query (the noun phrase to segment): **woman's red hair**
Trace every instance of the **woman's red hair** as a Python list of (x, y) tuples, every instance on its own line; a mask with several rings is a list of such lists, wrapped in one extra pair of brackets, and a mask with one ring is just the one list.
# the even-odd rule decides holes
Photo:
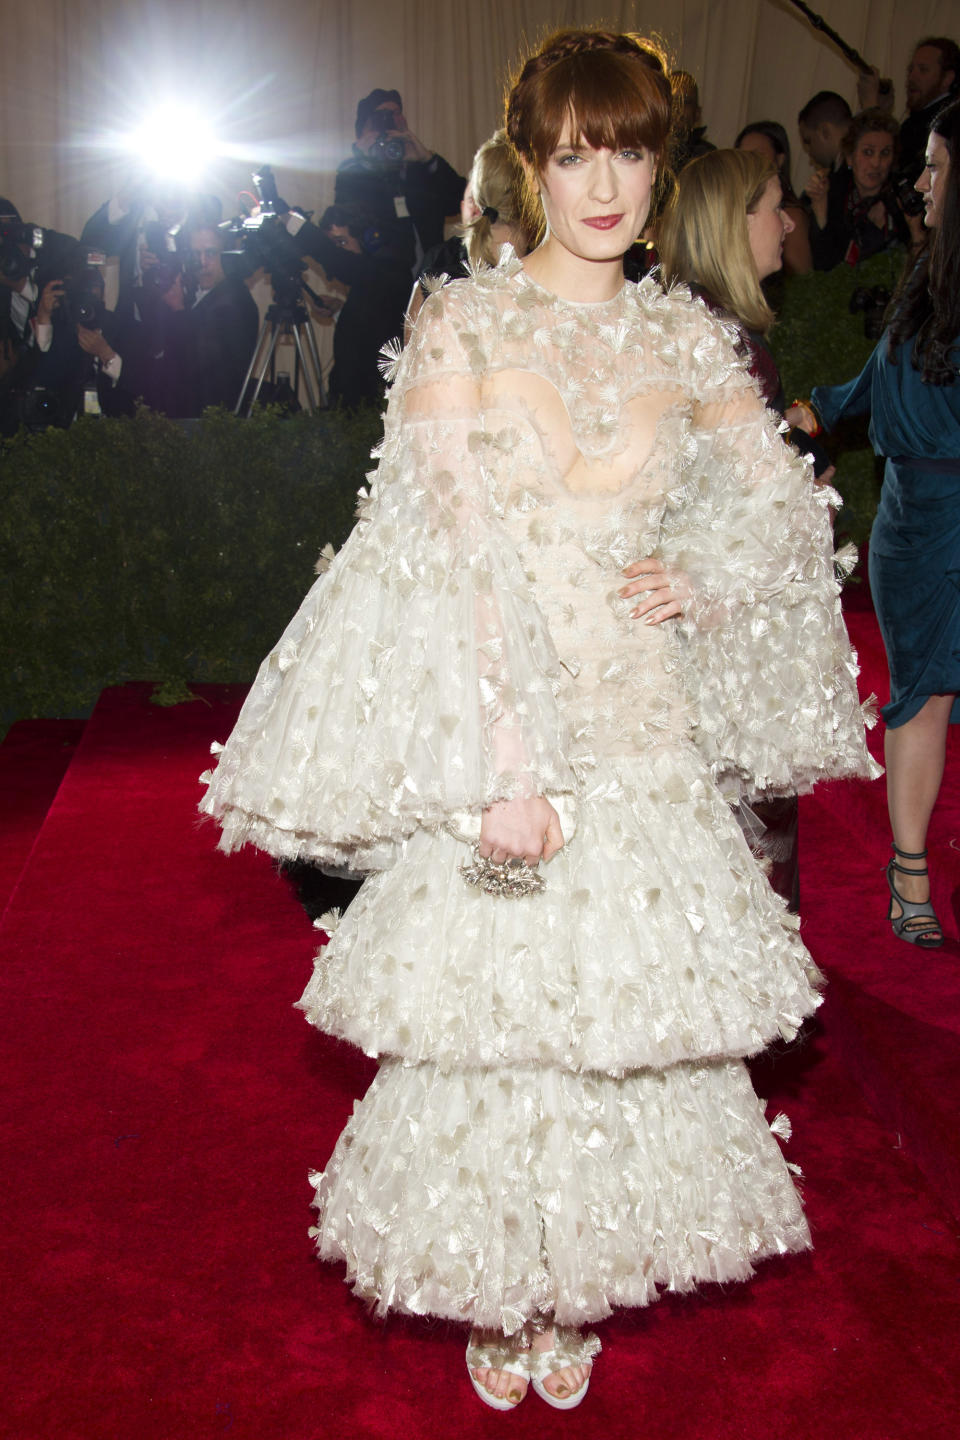
[(520, 155), (540, 171), (563, 139), (617, 151), (643, 148), (660, 157), (665, 147), (671, 116), (671, 95), (665, 77), (654, 68), (655, 62), (631, 37), (606, 31), (562, 31), (550, 37), (523, 67), (508, 96), (506, 122), (508, 136)]

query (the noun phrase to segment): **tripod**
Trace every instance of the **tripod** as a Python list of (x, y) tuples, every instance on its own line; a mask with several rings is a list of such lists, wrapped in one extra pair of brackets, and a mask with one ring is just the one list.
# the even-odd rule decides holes
[[(293, 393), (297, 394), (301, 374), (306, 395), (306, 408), (311, 411), (326, 404), (319, 353), (311, 324), (299, 290), (304, 290), (319, 304), (321, 299), (308, 286), (300, 282), (298, 289), (279, 296), (275, 285), (275, 299), (268, 309), (233, 413), (248, 417), (256, 404), (267, 372), (273, 380), (276, 347), (281, 337), (292, 337), (296, 352)], [(244, 403), (252, 378), (256, 383), (248, 403)]]

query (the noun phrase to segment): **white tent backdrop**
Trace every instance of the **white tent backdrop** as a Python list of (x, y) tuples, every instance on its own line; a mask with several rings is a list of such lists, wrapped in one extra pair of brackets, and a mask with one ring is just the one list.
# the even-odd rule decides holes
[[(356, 101), (375, 86), (400, 89), (413, 132), (465, 172), (475, 147), (500, 121), (504, 81), (527, 41), (556, 26), (597, 24), (661, 35), (677, 65), (697, 75), (710, 137), (727, 145), (748, 119), (780, 119), (796, 147), (795, 113), (817, 89), (832, 88), (855, 100), (855, 70), (786, 0), (546, 0), (364, 0), (154, 0), (2, 0), (0, 64), (0, 193), (14, 200), (25, 219), (77, 234), (86, 217), (113, 192), (126, 167), (109, 145), (110, 136), (134, 128), (144, 113), (173, 91), (208, 107), (220, 136), (231, 146), (204, 187), (219, 194), (229, 215), (253, 165), (272, 161), (287, 199), (317, 209), (332, 199), (332, 170), (350, 152)], [(960, 35), (960, 0), (821, 0), (824, 19), (894, 80), (902, 103), (904, 66), (914, 45), (924, 34)], [(795, 182), (803, 180), (807, 168), (801, 154), (794, 160)]]

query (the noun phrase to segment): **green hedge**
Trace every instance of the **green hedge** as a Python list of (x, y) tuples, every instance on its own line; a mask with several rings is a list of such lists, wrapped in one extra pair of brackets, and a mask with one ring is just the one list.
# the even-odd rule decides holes
[[(351, 528), (356, 497), (380, 433), (380, 413), (373, 407), (353, 413), (338, 411), (288, 417), (267, 410), (246, 421), (215, 411), (188, 428), (145, 410), (132, 420), (82, 419), (69, 430), (20, 436), (0, 447), (0, 563), (5, 582), (0, 591), (0, 724), (28, 716), (85, 714), (103, 687), (133, 679), (156, 681), (160, 698), (176, 699), (189, 681), (246, 682), (280, 633), (312, 580), (316, 557), (327, 540), (339, 546)], [(773, 342), (789, 397), (855, 375), (871, 352), (860, 317), (848, 314), (849, 297), (856, 285), (894, 284), (901, 256), (880, 256), (854, 272), (847, 267), (785, 282)], [(869, 531), (880, 485), (863, 426), (840, 456), (836, 483), (846, 501), (837, 529), (861, 541)]]
[(157, 681), (167, 695), (176, 695), (187, 681), (248, 681), (311, 584), (317, 555), (328, 540), (341, 545), (352, 525), (357, 495), (380, 431), (379, 412), (372, 409), (286, 417), (267, 410), (246, 421), (216, 410), (189, 428), (144, 410), (133, 420), (81, 419), (70, 429), (18, 436), (0, 449), (0, 566), (6, 582), (0, 589), (0, 718), (85, 714), (103, 687), (133, 679)]

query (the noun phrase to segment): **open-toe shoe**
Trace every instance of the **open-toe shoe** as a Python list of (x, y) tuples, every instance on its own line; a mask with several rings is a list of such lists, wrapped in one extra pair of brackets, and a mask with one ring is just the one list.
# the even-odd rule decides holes
[(593, 1359), (601, 1350), (600, 1342), (595, 1334), (582, 1335), (577, 1331), (556, 1325), (554, 1329), (554, 1346), (547, 1350), (533, 1350), (534, 1367), (531, 1376), (531, 1384), (536, 1394), (551, 1407), (560, 1410), (575, 1409), (583, 1400), (591, 1383), (589, 1373), (577, 1390), (563, 1397), (551, 1393), (544, 1383), (550, 1376), (574, 1365), (592, 1365)]
[(505, 1337), (494, 1343), (475, 1343), (472, 1334), (466, 1350), (466, 1362), (470, 1381), (479, 1398), (487, 1405), (496, 1410), (505, 1411), (517, 1409), (524, 1396), (514, 1402), (505, 1396), (494, 1396), (476, 1377), (474, 1370), (487, 1369), (517, 1376), (526, 1382), (531, 1380), (531, 1356), (529, 1351), (519, 1349), (516, 1343)]

